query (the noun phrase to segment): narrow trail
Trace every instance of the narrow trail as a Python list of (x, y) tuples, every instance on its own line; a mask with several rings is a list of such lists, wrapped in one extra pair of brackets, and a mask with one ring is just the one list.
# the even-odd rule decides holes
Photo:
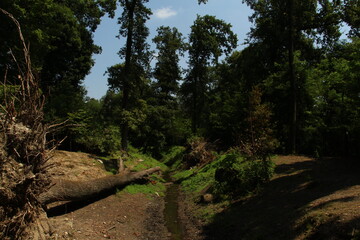
[[(192, 214), (202, 207), (215, 207), (211, 205), (199, 205), (187, 200), (177, 184), (173, 183), (169, 171), (165, 175), (167, 191), (165, 197), (155, 195), (150, 198), (144, 194), (132, 194), (126, 193), (110, 195), (80, 203), (64, 203), (50, 206), (49, 216), (56, 235), (55, 239), (97, 240), (106, 239), (137, 240), (218, 240), (247, 239), (327, 239), (331, 236), (335, 239), (359, 239), (360, 235), (360, 179), (358, 173), (359, 166), (352, 162), (344, 162), (339, 160), (325, 159), (321, 161), (309, 158), (296, 156), (283, 156), (275, 159), (276, 166), (275, 175), (259, 194), (240, 201), (236, 201), (215, 215), (212, 221), (205, 226), (201, 223), (197, 225), (197, 220)], [(62, 164), (53, 170), (53, 177), (66, 177), (72, 180), (84, 180), (99, 177), (106, 175), (101, 163), (84, 153), (72, 153), (59, 150), (53, 160)]]

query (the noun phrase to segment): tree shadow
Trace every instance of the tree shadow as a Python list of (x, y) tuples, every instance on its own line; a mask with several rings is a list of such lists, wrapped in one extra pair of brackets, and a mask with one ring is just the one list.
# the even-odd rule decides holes
[[(360, 184), (360, 178), (358, 174), (359, 167), (358, 164), (344, 163), (334, 159), (316, 160), (310, 160), (278, 165), (276, 168), (276, 173), (278, 177), (267, 183), (262, 192), (255, 196), (245, 201), (233, 204), (224, 211), (214, 217), (213, 221), (204, 228), (205, 240), (212, 240), (219, 239), (223, 240), (256, 239), (294, 239), (299, 233), (299, 228), (294, 227), (298, 224), (300, 219), (304, 217), (311, 202), (341, 189)], [(351, 198), (337, 199), (338, 202), (345, 201), (351, 201)]]
[(89, 199), (78, 201), (71, 201), (63, 202), (58, 205), (51, 207), (46, 210), (47, 215), (49, 218), (64, 215), (68, 213), (70, 213), (85, 207), (89, 205), (112, 195), (116, 193), (116, 191), (123, 189), (121, 188), (122, 189), (110, 190), (101, 192), (101, 193), (94, 196), (87, 198)]

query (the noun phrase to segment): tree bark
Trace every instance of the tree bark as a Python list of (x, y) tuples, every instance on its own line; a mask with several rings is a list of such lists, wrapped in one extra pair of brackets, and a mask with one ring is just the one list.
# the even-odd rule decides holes
[(291, 148), (291, 152), (292, 154), (296, 154), (296, 149), (297, 127), (297, 95), (296, 78), (294, 62), (294, 34), (295, 29), (294, 22), (294, 0), (289, 0), (289, 41), (288, 54), (289, 70), (289, 74), (291, 86), (292, 104), (292, 114), (290, 127), (291, 129), (290, 144)]
[(39, 201), (45, 205), (53, 202), (62, 201), (78, 201), (86, 199), (97, 195), (103, 192), (113, 189), (117, 187), (122, 187), (127, 185), (135, 181), (143, 178), (155, 172), (160, 171), (160, 167), (152, 168), (138, 172), (123, 172), (119, 174), (96, 179), (87, 181), (72, 181), (64, 179), (59, 180), (55, 180), (52, 187), (48, 191), (44, 193), (39, 196)]
[[(125, 64), (124, 68), (125, 74), (125, 80), (123, 86), (122, 111), (128, 111), (129, 105), (130, 87), (129, 83), (130, 79), (131, 65), (132, 53), (133, 55), (132, 48), (133, 43), (134, 21), (134, 14), (137, 1), (133, 0), (132, 2), (126, 1), (126, 6), (128, 13), (128, 19), (129, 23), (127, 29), (126, 49), (125, 58)], [(127, 151), (128, 147), (128, 143), (129, 125), (128, 121), (121, 124), (121, 150)]]

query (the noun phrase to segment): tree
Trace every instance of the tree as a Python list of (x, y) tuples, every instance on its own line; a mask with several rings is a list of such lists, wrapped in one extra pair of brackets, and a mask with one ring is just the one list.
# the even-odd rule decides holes
[(182, 87), (183, 93), (191, 105), (190, 110), (192, 117), (192, 128), (193, 134), (196, 134), (197, 129), (200, 125), (200, 117), (203, 111), (205, 102), (206, 93), (209, 82), (207, 79), (207, 74), (209, 74), (208, 67), (210, 66), (217, 65), (219, 59), (223, 54), (228, 55), (237, 46), (237, 37), (231, 30), (231, 25), (217, 19), (213, 16), (206, 15), (202, 17), (198, 16), (191, 28), (191, 32), (189, 38), (190, 45), (189, 52), (189, 65), (190, 69), (187, 77)]
[(119, 174), (108, 176), (101, 178), (81, 182), (77, 181), (72, 181), (65, 179), (57, 180), (53, 181), (53, 184), (47, 192), (40, 194), (39, 199), (40, 202), (45, 205), (51, 203), (61, 201), (78, 201), (85, 200), (100, 194), (108, 191), (113, 190), (117, 187), (123, 187), (144, 178), (153, 173), (161, 171), (160, 167), (156, 167), (136, 172), (132, 172), (125, 170), (119, 172)]
[(342, 17), (343, 21), (347, 23), (350, 27), (351, 28), (349, 34), (349, 36), (354, 37), (360, 37), (360, 27), (359, 29), (360, 23), (360, 1), (358, 0), (352, 0), (354, 1), (348, 0), (344, 0), (344, 2), (342, 12)]
[(278, 144), (277, 140), (273, 136), (273, 130), (271, 122), (271, 110), (268, 104), (262, 102), (262, 92), (259, 86), (255, 86), (250, 93), (249, 100), (249, 106), (247, 111), (248, 115), (245, 121), (247, 126), (246, 131), (244, 135), (240, 137), (240, 149), (243, 154), (248, 158), (252, 160), (256, 160), (260, 159), (264, 161), (268, 160), (271, 154), (276, 148)]
[(144, 85), (146, 77), (146, 71), (148, 68), (149, 60), (151, 53), (149, 50), (149, 44), (145, 41), (149, 34), (149, 31), (145, 24), (151, 14), (150, 9), (146, 8), (144, 4), (148, 2), (148, 0), (120, 0), (120, 5), (123, 9), (121, 17), (119, 17), (118, 22), (120, 25), (119, 37), (126, 37), (126, 45), (120, 49), (119, 54), (120, 57), (125, 60), (125, 64), (112, 66), (108, 69), (109, 75), (109, 84), (111, 88), (122, 90), (122, 112), (121, 116), (122, 120), (121, 127), (121, 143), (122, 149), (126, 151), (128, 146), (128, 139), (130, 123), (132, 116), (133, 104), (141, 93), (142, 86)]
[[(290, 87), (288, 90), (290, 93), (286, 102), (291, 103), (286, 111), (288, 113), (292, 112), (287, 121), (289, 136), (286, 141), (288, 142), (288, 151), (292, 152), (296, 152), (296, 145), (297, 133), (299, 126), (298, 117), (299, 113), (298, 109), (299, 93), (299, 83), (295, 80), (299, 77), (294, 65), (294, 56), (296, 51), (300, 50), (300, 59), (317, 60), (321, 54), (333, 48), (340, 35), (339, 29), (340, 19), (339, 11), (340, 7), (338, 1), (318, 1), (314, 0), (300, 1), (296, 0), (282, 1), (275, 0), (267, 1), (263, 0), (253, 1), (244, 1), (254, 10), (254, 14), (249, 19), (256, 25), (251, 30), (249, 37), (249, 43), (253, 45), (260, 45), (263, 50), (263, 55), (266, 59), (266, 63), (265, 67), (269, 75), (273, 74), (276, 67), (273, 63), (280, 64), (288, 63), (288, 74), (284, 75), (283, 83), (288, 82)], [(320, 46), (315, 48), (315, 43)]]
[(158, 35), (152, 40), (156, 45), (158, 51), (157, 62), (154, 71), (154, 76), (157, 81), (154, 85), (161, 98), (163, 98), (165, 102), (174, 98), (173, 96), (177, 94), (178, 90), (178, 82), (181, 78), (181, 69), (179, 66), (179, 56), (183, 56), (183, 54), (186, 48), (182, 35), (176, 28), (173, 28), (161, 26), (161, 27), (157, 29)]
[(154, 156), (159, 157), (161, 152), (166, 145), (179, 144), (178, 130), (176, 126), (176, 118), (179, 117), (179, 105), (176, 98), (179, 89), (178, 82), (181, 78), (181, 74), (182, 70), (179, 66), (179, 57), (185, 50), (182, 34), (175, 28), (166, 27), (162, 26), (157, 29), (158, 34), (154, 37), (153, 41), (156, 45), (157, 51), (157, 61), (153, 73), (154, 79), (144, 98), (147, 103), (146, 108), (144, 108), (146, 119), (138, 128), (134, 135), (132, 142), (134, 146), (138, 146), (144, 151), (149, 152)]
[(308, 77), (306, 83), (306, 89), (311, 97), (312, 101), (308, 110), (308, 117), (306, 127), (306, 132), (307, 138), (304, 139), (309, 153), (314, 153), (319, 156), (326, 154), (338, 156), (355, 156), (359, 155), (359, 115), (360, 100), (359, 99), (360, 85), (358, 79), (360, 72), (359, 63), (360, 55), (358, 50), (360, 42), (358, 38), (354, 38), (352, 42), (341, 44), (336, 52), (324, 59), (315, 66), (307, 70)]
[[(82, 80), (89, 72), (93, 64), (92, 55), (101, 51), (101, 48), (95, 45), (92, 38), (92, 34), (100, 22), (101, 17), (107, 12), (113, 18), (116, 5), (116, 0), (110, 0), (98, 1), (94, 0), (86, 1), (73, 1), (69, 0), (61, 1), (48, 0), (42, 1), (22, 1), (18, 0), (12, 1), (5, 0), (0, 2), (0, 7), (12, 12), (22, 25), (22, 30), (25, 37), (30, 43), (30, 48), (33, 66), (36, 74), (40, 77), (41, 81), (40, 85), (44, 93), (50, 92), (49, 103), (47, 106), (47, 111), (66, 117), (59, 112), (63, 111), (50, 101), (58, 102), (58, 94), (67, 92), (69, 94), (60, 100), (72, 98), (76, 92), (81, 92), (80, 85)], [(12, 60), (9, 50), (10, 48), (16, 57), (21, 54), (21, 49), (17, 43), (16, 32), (11, 26), (8, 20), (1, 16), (0, 25), (0, 73), (3, 77), (7, 67), (9, 81), (16, 79), (16, 65)]]

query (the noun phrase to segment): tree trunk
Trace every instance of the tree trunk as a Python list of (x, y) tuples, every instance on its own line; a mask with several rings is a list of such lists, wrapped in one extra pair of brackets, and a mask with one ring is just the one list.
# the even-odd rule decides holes
[(288, 54), (289, 70), (289, 74), (291, 86), (292, 104), (292, 114), (290, 127), (291, 129), (291, 134), (290, 139), (291, 153), (294, 154), (296, 153), (296, 149), (297, 127), (297, 94), (296, 79), (294, 61), (294, 0), (289, 0), (289, 41)]
[(78, 201), (83, 200), (109, 190), (113, 189), (117, 187), (122, 187), (127, 185), (135, 181), (143, 178), (155, 172), (160, 171), (160, 167), (156, 167), (138, 172), (123, 172), (119, 174), (96, 179), (87, 181), (72, 181), (64, 179), (59, 180), (55, 180), (52, 187), (48, 191), (44, 193), (39, 196), (39, 200), (43, 205), (48, 204), (53, 202), (62, 201)]
[[(137, 1), (131, 1), (133, 2), (126, 1), (126, 6), (128, 13), (128, 18), (129, 23), (127, 29), (126, 49), (125, 58), (125, 64), (124, 68), (125, 74), (125, 81), (123, 85), (123, 89), (122, 110), (127, 112), (129, 107), (130, 85), (129, 84), (130, 78), (132, 53), (133, 38), (134, 22), (134, 14)], [(124, 152), (128, 150), (128, 144), (129, 124), (127, 119), (125, 122), (121, 124), (121, 148)]]

